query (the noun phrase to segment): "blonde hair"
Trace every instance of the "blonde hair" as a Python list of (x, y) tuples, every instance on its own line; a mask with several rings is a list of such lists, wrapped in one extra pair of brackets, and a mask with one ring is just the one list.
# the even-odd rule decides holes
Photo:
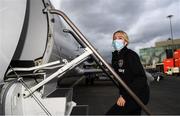
[(129, 43), (129, 39), (127, 33), (121, 30), (117, 30), (119, 31), (114, 32), (113, 36), (113, 40), (116, 33), (121, 33), (124, 40)]

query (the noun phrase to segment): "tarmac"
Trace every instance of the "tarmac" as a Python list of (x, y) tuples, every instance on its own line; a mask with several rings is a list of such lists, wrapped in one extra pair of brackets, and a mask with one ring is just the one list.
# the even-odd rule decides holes
[[(73, 87), (73, 101), (77, 103), (77, 105), (88, 105), (87, 110), (87, 114), (90, 115), (104, 115), (108, 110), (116, 101), (118, 97), (118, 90), (116, 86), (110, 81), (99, 80), (95, 80), (94, 84), (92, 86), (91, 84), (87, 85), (83, 79), (81, 82)], [(179, 115), (180, 113), (180, 77), (166, 77), (164, 78), (158, 82), (157, 81), (153, 81), (150, 85), (150, 92), (151, 90), (150, 97), (150, 101), (147, 106), (153, 115)], [(66, 79), (66, 81), (62, 82), (61, 81), (60, 88), (67, 87), (71, 85), (70, 82), (74, 79)], [(143, 112), (142, 110), (142, 114), (147, 114)], [(76, 114), (80, 114), (82, 113), (74, 113)], [(85, 114), (81, 114), (83, 115), (85, 115)]]

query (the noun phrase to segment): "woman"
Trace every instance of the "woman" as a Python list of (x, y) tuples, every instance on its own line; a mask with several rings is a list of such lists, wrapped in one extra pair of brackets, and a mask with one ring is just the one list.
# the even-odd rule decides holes
[[(145, 73), (145, 72), (141, 63), (139, 57), (136, 52), (133, 51), (127, 48), (129, 41), (128, 35), (123, 31), (119, 30), (121, 31), (116, 31), (113, 35), (113, 40), (112, 45), (114, 49), (114, 51), (112, 54), (112, 65), (114, 69), (119, 76), (142, 101), (145, 104), (147, 104), (149, 99), (149, 88), (147, 83), (147, 79)], [(126, 91), (120, 84), (119, 86), (119, 98), (117, 99), (117, 103), (114, 104), (107, 113), (107, 115), (125, 115), (123, 114), (130, 115), (140, 115), (141, 113), (141, 108), (134, 100)]]

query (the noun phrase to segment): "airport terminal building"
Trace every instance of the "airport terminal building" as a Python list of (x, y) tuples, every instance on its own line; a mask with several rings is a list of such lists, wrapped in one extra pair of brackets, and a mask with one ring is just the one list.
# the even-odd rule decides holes
[(173, 40), (169, 40), (157, 42), (155, 43), (155, 47), (146, 48), (140, 49), (139, 53), (141, 61), (145, 68), (155, 68), (156, 65), (161, 65), (164, 59), (167, 58), (172, 58), (173, 54), (173, 51), (177, 49), (180, 49), (180, 39), (175, 39)]

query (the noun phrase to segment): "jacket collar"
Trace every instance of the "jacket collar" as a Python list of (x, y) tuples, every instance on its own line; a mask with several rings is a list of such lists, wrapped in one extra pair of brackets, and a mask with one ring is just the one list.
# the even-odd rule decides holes
[(116, 51), (112, 52), (112, 55), (117, 57), (117, 56), (121, 55), (119, 56), (124, 56), (126, 52), (128, 49), (126, 46), (119, 51), (115, 50)]
[(119, 51), (117, 52), (120, 54), (124, 55), (128, 49), (126, 46)]

